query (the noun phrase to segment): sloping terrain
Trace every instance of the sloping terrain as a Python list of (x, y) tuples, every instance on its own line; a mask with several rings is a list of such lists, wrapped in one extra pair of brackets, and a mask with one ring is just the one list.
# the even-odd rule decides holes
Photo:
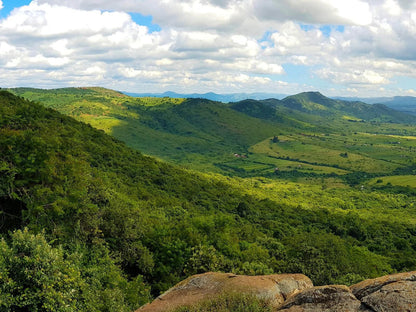
[(348, 188), (339, 189), (267, 179), (240, 179), (186, 170), (147, 157), (100, 131), (40, 105), (0, 91), (0, 195), (1, 213), (0, 270), (2, 305), (5, 310), (30, 309), (58, 310), (60, 306), (69, 306), (86, 311), (129, 311), (149, 300), (149, 291), (155, 296), (191, 274), (215, 270), (246, 274), (264, 274), (276, 272), (301, 272), (307, 274), (317, 285), (331, 283), (350, 283), (396, 271), (408, 270), (416, 267), (416, 212), (412, 195)]
[(281, 101), (274, 99), (259, 101), (249, 100), (228, 104), (199, 99), (145, 98), (133, 98), (117, 92), (100, 88), (74, 88), (51, 90), (27, 89), (21, 88), (11, 90), (20, 95), (43, 104), (101, 129), (144, 153), (191, 168), (209, 172), (216, 172), (229, 175), (274, 177), (278, 168), (279, 177), (307, 177), (338, 176), (342, 179), (349, 179), (348, 175), (358, 171), (383, 176), (395, 170), (404, 170), (412, 164), (414, 146), (412, 136), (416, 135), (415, 128), (399, 122), (415, 122), (415, 117), (380, 106), (361, 103), (332, 100), (314, 91), (288, 97)]
[(310, 113), (311, 114), (323, 116), (345, 115), (354, 117), (354, 119), (359, 119), (367, 121), (387, 122), (398, 123), (415, 123), (416, 120), (414, 116), (397, 111), (382, 104), (376, 104), (372, 105), (357, 101), (349, 101), (335, 100), (324, 96), (318, 92), (306, 92), (284, 98), (281, 102), (284, 106), (292, 109)]

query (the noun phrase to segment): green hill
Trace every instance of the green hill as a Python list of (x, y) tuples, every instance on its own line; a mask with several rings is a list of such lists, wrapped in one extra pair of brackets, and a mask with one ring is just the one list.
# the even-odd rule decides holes
[(284, 98), (280, 103), (285, 106), (292, 109), (316, 115), (325, 116), (341, 116), (346, 115), (356, 117), (354, 118), (369, 121), (386, 122), (399, 123), (415, 123), (416, 119), (414, 116), (401, 112), (395, 110), (381, 104), (372, 105), (357, 101), (349, 101), (335, 100), (324, 96), (318, 92), (306, 92)]
[[(263, 178), (250, 179), (232, 178), (186, 170), (155, 160), (129, 148), (123, 143), (88, 125), (4, 91), (0, 91), (0, 203), (1, 207), (0, 248), (0, 310), (85, 311), (130, 311), (149, 300), (149, 290), (156, 295), (189, 275), (210, 270), (233, 272), (241, 274), (262, 274), (274, 272), (302, 272), (311, 277), (316, 284), (349, 283), (395, 271), (415, 270), (416, 266), (416, 214), (413, 195), (409, 194), (348, 188), (324, 188), (320, 185), (301, 184)], [(201, 118), (181, 114), (186, 107), (175, 103), (164, 104), (173, 106), (197, 131)], [(200, 103), (215, 112), (218, 108), (208, 103)], [(229, 135), (235, 130), (227, 128)]]
[(47, 107), (56, 109), (81, 121), (87, 122), (125, 142), (130, 146), (147, 154), (194, 168), (212, 171), (223, 172), (216, 164), (233, 158), (234, 153), (246, 153), (249, 146), (275, 134), (276, 126), (245, 114), (239, 113), (222, 103), (199, 99), (143, 98), (134, 98), (97, 88), (75, 89), (42, 90), (36, 89), (14, 89), (13, 92), (28, 99), (40, 102)]
[[(259, 101), (249, 100), (228, 104), (199, 99), (143, 98), (133, 98), (117, 92), (100, 88), (74, 88), (47, 90), (19, 88), (10, 91), (88, 123), (123, 141), (128, 145), (149, 155), (193, 169), (243, 177), (254, 176), (275, 177), (277, 167), (280, 177), (331, 177), (335, 175), (344, 180), (352, 181), (348, 176), (358, 171), (382, 176), (390, 173), (394, 170), (407, 168), (413, 161), (413, 141), (408, 137), (416, 135), (414, 127), (400, 122), (412, 122), (414, 117), (379, 106), (355, 102), (336, 101), (325, 97), (319, 93), (310, 92), (288, 97), (282, 101), (274, 99)], [(280, 143), (272, 142), (276, 136)], [(381, 120), (401, 123), (382, 122)]]

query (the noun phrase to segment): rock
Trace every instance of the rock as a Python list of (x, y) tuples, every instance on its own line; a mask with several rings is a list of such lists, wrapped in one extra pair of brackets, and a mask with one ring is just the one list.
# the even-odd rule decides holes
[(270, 300), (271, 304), (277, 311), (288, 312), (404, 312), (416, 312), (416, 270), (415, 272), (401, 273), (363, 281), (350, 287), (339, 285), (334, 285), (314, 287), (310, 279), (303, 274), (280, 274), (260, 276), (247, 276), (224, 273), (207, 273), (192, 276), (176, 285), (147, 305), (141, 308), (136, 312), (151, 312), (168, 311), (178, 307), (196, 304), (206, 300), (218, 298), (221, 294), (234, 292), (244, 294), (253, 294), (261, 298)]
[(362, 301), (364, 305), (376, 312), (392, 311), (397, 312), (412, 311), (416, 311), (416, 271), (412, 272), (402, 273), (385, 276), (379, 278), (367, 280), (352, 286), (351, 289), (355, 296)]
[(392, 283), (400, 281), (416, 281), (416, 271), (408, 272), (389, 275), (373, 279), (369, 279), (361, 282), (357, 284), (351, 286), (350, 288), (354, 295), (359, 299), (361, 299), (366, 296), (377, 291), (386, 285)]
[(311, 280), (303, 274), (279, 274), (259, 276), (252, 276), (236, 275), (228, 273), (216, 273), (210, 272), (192, 276), (181, 282), (176, 285), (157, 298), (151, 303), (140, 308), (137, 312), (151, 312), (168, 311), (178, 307), (191, 305), (206, 300), (215, 298), (224, 293), (234, 292), (248, 294), (253, 294), (261, 298), (267, 299), (271, 300), (271, 304), (275, 307), (279, 306), (285, 301), (287, 297), (304, 289), (313, 287)]
[(327, 286), (320, 286), (307, 289), (293, 295), (285, 301), (285, 303), (278, 308), (278, 311), (291, 312), (345, 312), (366, 311), (361, 308), (361, 302), (356, 299), (348, 287), (343, 285), (331, 285)]

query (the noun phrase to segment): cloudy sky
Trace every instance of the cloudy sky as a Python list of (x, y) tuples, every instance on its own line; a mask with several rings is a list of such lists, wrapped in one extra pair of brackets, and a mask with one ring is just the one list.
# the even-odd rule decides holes
[(329, 96), (371, 96), (416, 95), (416, 1), (409, 0), (34, 0), (0, 0), (0, 87), (18, 87), (23, 86), (47, 88), (74, 86), (100, 86), (131, 92), (161, 92), (169, 90), (179, 92), (212, 92), (223, 93), (246, 92), (296, 93), (304, 91), (317, 90)]

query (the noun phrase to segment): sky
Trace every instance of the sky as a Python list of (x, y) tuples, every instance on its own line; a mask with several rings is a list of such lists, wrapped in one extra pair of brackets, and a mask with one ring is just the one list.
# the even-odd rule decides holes
[(97, 86), (137, 93), (173, 91), (183, 93), (199, 93), (212, 92), (221, 93), (260, 92), (293, 94), (305, 91), (319, 91), (328, 96), (375, 97), (401, 95), (416, 96), (416, 1), (408, 0), (133, 0), (0, 0), (0, 87), (26, 87), (47, 88)]

